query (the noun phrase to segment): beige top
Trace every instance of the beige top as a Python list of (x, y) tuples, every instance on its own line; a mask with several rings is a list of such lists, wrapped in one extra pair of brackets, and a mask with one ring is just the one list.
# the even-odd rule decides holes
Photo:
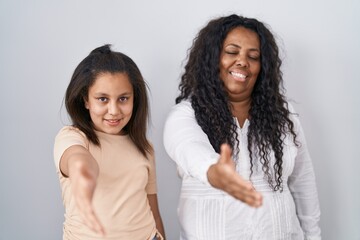
[[(54, 159), (61, 186), (63, 202), (65, 209), (64, 234), (62, 239), (67, 240), (83, 239), (90, 240), (106, 239), (143, 240), (151, 238), (155, 235), (156, 231), (155, 221), (148, 202), (147, 195), (157, 193), (154, 157), (150, 155), (150, 159), (146, 159), (138, 150), (128, 135), (111, 135), (100, 132), (96, 132), (100, 142), (101, 148), (89, 142), (84, 133), (75, 127), (66, 126), (60, 130), (55, 139), (54, 152)], [(97, 215), (105, 228), (106, 234), (106, 238), (102, 238), (87, 227), (82, 221), (75, 205), (71, 192), (71, 184), (70, 180), (62, 175), (59, 168), (60, 159), (65, 150), (73, 145), (80, 145), (85, 147), (91, 153), (98, 163), (100, 171), (95, 192), (93, 198), (93, 205)]]

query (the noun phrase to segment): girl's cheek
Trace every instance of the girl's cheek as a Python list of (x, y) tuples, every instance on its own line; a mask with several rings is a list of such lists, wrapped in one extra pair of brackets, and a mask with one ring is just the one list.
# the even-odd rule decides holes
[(95, 105), (95, 107), (94, 105), (92, 109), (91, 109), (93, 113), (98, 114), (105, 114), (107, 112), (107, 108), (103, 106)]
[(125, 114), (131, 114), (133, 110), (133, 105), (132, 103), (130, 104), (130, 103), (123, 106), (122, 107), (121, 111)]

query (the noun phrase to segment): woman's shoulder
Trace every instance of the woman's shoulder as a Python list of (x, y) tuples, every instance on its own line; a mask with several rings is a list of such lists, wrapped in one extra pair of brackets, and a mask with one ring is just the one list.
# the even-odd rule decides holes
[[(195, 113), (191, 105), (191, 102), (187, 100), (184, 100), (179, 103), (173, 106), (167, 116), (164, 127), (164, 132), (169, 133), (169, 132), (173, 133), (174, 130), (182, 132), (185, 129), (189, 129), (197, 128), (198, 126), (197, 119), (196, 121)], [(167, 131), (170, 130), (172, 131)]]
[(287, 106), (289, 113), (289, 117), (293, 124), (294, 124), (295, 130), (297, 132), (300, 126), (301, 126), (299, 114), (296, 110), (294, 106), (295, 105), (290, 102), (287, 102)]
[(194, 111), (192, 107), (191, 102), (188, 100), (183, 100), (179, 103), (178, 103), (171, 107), (170, 111), (170, 115), (173, 114), (189, 113), (193, 113)]
[(288, 101), (286, 102), (287, 106), (288, 109), (291, 114), (297, 114), (293, 105), (290, 101)]

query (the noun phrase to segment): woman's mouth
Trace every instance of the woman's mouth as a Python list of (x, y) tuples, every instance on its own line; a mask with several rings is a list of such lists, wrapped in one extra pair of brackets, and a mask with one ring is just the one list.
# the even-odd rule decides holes
[(241, 81), (245, 81), (247, 77), (248, 76), (244, 74), (239, 72), (235, 72), (231, 71), (230, 73), (235, 79), (236, 80)]

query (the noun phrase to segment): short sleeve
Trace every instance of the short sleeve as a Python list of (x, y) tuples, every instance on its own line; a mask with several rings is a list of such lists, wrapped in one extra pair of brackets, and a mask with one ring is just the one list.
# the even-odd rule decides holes
[(54, 159), (55, 165), (57, 170), (60, 171), (60, 160), (62, 156), (66, 149), (74, 145), (80, 145), (88, 149), (89, 143), (87, 139), (85, 134), (77, 128), (70, 126), (64, 126), (58, 133), (55, 138), (54, 149)]
[(154, 154), (149, 154), (148, 160), (149, 162), (149, 170), (148, 183), (146, 186), (146, 190), (147, 194), (155, 194), (157, 193), (157, 189), (156, 172), (156, 168)]

